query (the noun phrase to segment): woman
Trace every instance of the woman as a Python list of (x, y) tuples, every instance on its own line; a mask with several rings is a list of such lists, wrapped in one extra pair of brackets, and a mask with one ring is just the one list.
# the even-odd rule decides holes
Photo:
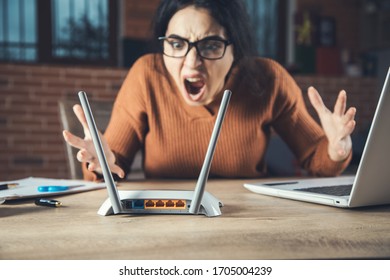
[[(111, 171), (122, 178), (126, 176), (137, 151), (142, 149), (144, 158), (144, 170), (146, 178), (196, 178), (200, 170), (224, 89), (230, 89), (233, 93), (218, 142), (209, 176), (220, 177), (259, 177), (267, 175), (264, 157), (272, 128), (280, 135), (293, 151), (302, 167), (311, 174), (319, 176), (331, 176), (339, 174), (346, 168), (351, 158), (352, 145), (350, 136), (355, 126), (355, 108), (346, 109), (346, 93), (341, 90), (332, 113), (325, 107), (319, 94), (312, 86), (308, 90), (308, 95), (321, 120), (322, 128), (311, 118), (305, 107), (301, 92), (291, 76), (278, 64), (271, 60), (253, 56), (253, 42), (245, 7), (240, 0), (165, 0), (160, 3), (154, 22), (156, 38), (161, 42), (162, 54), (150, 54), (141, 58), (132, 66), (117, 96), (110, 122), (106, 131), (104, 144)], [(81, 107), (76, 105), (74, 110), (85, 130), (85, 138), (81, 139), (64, 130), (64, 138), (71, 145), (79, 149), (77, 157), (84, 165), (85, 179), (98, 180), (100, 169)]]

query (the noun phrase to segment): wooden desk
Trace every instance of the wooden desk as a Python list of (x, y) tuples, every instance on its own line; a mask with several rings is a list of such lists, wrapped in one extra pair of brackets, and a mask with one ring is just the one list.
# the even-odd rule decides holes
[[(0, 205), (0, 259), (277, 259), (390, 258), (390, 206), (384, 206), (353, 210), (347, 210), (259, 195), (250, 192), (243, 187), (243, 183), (251, 180), (213, 180), (208, 183), (207, 190), (222, 200), (225, 205), (222, 209), (222, 216), (213, 218), (203, 216), (181, 215), (150, 215), (134, 216), (122, 215), (102, 217), (95, 213), (107, 196), (106, 189), (60, 197), (57, 198), (65, 205), (59, 208), (39, 207), (28, 201)], [(194, 189), (195, 181), (141, 181), (121, 184), (120, 189), (158, 188), (169, 189)]]

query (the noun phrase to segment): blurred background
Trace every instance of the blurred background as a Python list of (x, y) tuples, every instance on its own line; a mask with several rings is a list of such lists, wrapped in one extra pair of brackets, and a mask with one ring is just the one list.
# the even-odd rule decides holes
[[(151, 46), (151, 21), (159, 0), (0, 0), (0, 181), (31, 177), (71, 178), (71, 166), (61, 132), (65, 124), (61, 117), (59, 104), (66, 100), (76, 100), (76, 95), (79, 90), (87, 91), (91, 100), (112, 103), (129, 68), (139, 56), (154, 50)], [(357, 127), (354, 133), (354, 165), (358, 162), (390, 60), (390, 0), (245, 0), (253, 24), (260, 55), (275, 59), (289, 70), (305, 94), (308, 86), (314, 86), (319, 90), (328, 106), (333, 106), (339, 90), (344, 89), (348, 92), (348, 105), (358, 107)]]

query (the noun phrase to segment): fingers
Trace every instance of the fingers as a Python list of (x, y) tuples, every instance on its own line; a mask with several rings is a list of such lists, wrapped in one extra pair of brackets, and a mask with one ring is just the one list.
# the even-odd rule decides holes
[(342, 116), (345, 112), (346, 108), (346, 103), (347, 99), (346, 92), (343, 90), (341, 90), (336, 101), (334, 108), (334, 113), (338, 115), (338, 116)]
[[(96, 171), (102, 173), (100, 165), (95, 153), (92, 141), (90, 140), (83, 139), (77, 136), (66, 130), (63, 131), (63, 136), (66, 142), (73, 147), (80, 149), (76, 155), (77, 160), (80, 162), (88, 162), (88, 171)], [(115, 156), (111, 151), (103, 136), (102, 138), (103, 146), (109, 163), (109, 167), (112, 173), (116, 174), (121, 178), (125, 178), (125, 173), (119, 166), (115, 164)], [(83, 126), (84, 132), (89, 134), (88, 128), (84, 114), (80, 105), (76, 105), (73, 107), (76, 115), (80, 122)]]
[(77, 160), (81, 162), (90, 162), (90, 163), (95, 161), (96, 160), (95, 156), (90, 153), (86, 150), (84, 149), (82, 149), (78, 151), (76, 155)]
[[(115, 174), (117, 174), (120, 178), (124, 178), (125, 177), (125, 173), (118, 165), (114, 164), (112, 165), (110, 165), (110, 171)], [(102, 173), (102, 171), (99, 164), (94, 162), (90, 162), (88, 166), (88, 170), (92, 172), (95, 171)]]
[(348, 109), (346, 113), (342, 117), (343, 124), (346, 124), (351, 121), (354, 120), (356, 113), (356, 108), (352, 107)]
[[(345, 110), (346, 110), (347, 96), (345, 90), (341, 90), (336, 101), (333, 114), (334, 114), (344, 119), (344, 124), (354, 119), (356, 112), (356, 108), (350, 107), (346, 113)], [(311, 103), (321, 118), (322, 113), (328, 113), (330, 112), (326, 106), (325, 105), (320, 95), (317, 90), (313, 87), (309, 87), (308, 89), (308, 93), (309, 99)]]
[(309, 87), (308, 92), (309, 99), (314, 108), (317, 112), (325, 133), (329, 140), (328, 152), (332, 160), (337, 161), (345, 159), (348, 155), (352, 146), (350, 134), (354, 131), (356, 124), (355, 118), (356, 112), (356, 108), (352, 107), (347, 110), (346, 109), (347, 96), (345, 91), (341, 90), (338, 95), (333, 111), (328, 110), (323, 101), (320, 95), (314, 87)]
[(115, 173), (116, 174), (121, 178), (124, 178), (125, 174), (123, 170), (117, 165), (115, 163), (115, 165), (111, 167), (110, 165), (110, 168), (111, 172)]
[(81, 138), (73, 134), (66, 130), (63, 131), (63, 136), (66, 142), (70, 145), (76, 148), (80, 149), (84, 149), (85, 147), (85, 141)]
[(352, 134), (352, 133), (354, 130), (356, 126), (356, 122), (357, 121), (353, 120), (349, 122), (348, 122), (345, 127), (345, 134), (348, 135)]
[(77, 104), (73, 106), (73, 110), (79, 121), (83, 126), (86, 125), (87, 125), (87, 123), (82, 107), (78, 104)]
[(342, 123), (342, 133), (340, 134), (340, 138), (343, 138), (350, 135), (354, 130), (356, 125), (356, 121), (354, 120), (356, 113), (356, 108), (352, 107), (348, 109), (348, 111), (343, 116), (341, 121)]
[(322, 99), (320, 95), (317, 90), (313, 87), (309, 87), (308, 90), (308, 96), (310, 101), (312, 105), (319, 115), (321, 115), (324, 111), (328, 111), (328, 110), (324, 104)]
[[(77, 160), (80, 162), (87, 162), (88, 164), (88, 170), (93, 172), (94, 171), (98, 171), (96, 172), (102, 173), (101, 167), (99, 162), (97, 158), (86, 150), (85, 149), (81, 149), (76, 155)], [(109, 165), (110, 171), (113, 173), (117, 174), (120, 178), (124, 178), (125, 174), (125, 173), (117, 164), (113, 163)]]
[(83, 128), (84, 132), (84, 133), (86, 136), (89, 135), (89, 130), (86, 118), (84, 112), (82, 108), (79, 104), (77, 104), (73, 106), (73, 110), (77, 118), (81, 124)]
[(92, 171), (99, 167), (98, 166), (96, 159), (94, 155), (87, 151), (88, 147), (88, 145), (85, 140), (81, 138), (74, 135), (65, 129), (63, 132), (63, 136), (66, 142), (73, 147), (77, 148), (79, 150), (76, 155), (77, 160), (80, 162), (85, 162), (89, 163), (88, 169)]
[[(101, 167), (96, 157), (93, 155), (89, 153), (86, 150), (82, 149), (77, 153), (76, 157), (78, 161), (83, 162), (87, 162), (88, 164), (88, 170), (91, 171), (96, 171), (100, 173), (102, 173)], [(125, 174), (123, 170), (117, 165), (112, 163), (109, 167), (111, 172), (117, 174), (120, 178), (124, 178)]]
[(352, 120), (347, 123), (346, 124), (343, 128), (343, 132), (340, 138), (344, 138), (350, 135), (354, 130), (356, 126), (356, 121), (354, 120)]

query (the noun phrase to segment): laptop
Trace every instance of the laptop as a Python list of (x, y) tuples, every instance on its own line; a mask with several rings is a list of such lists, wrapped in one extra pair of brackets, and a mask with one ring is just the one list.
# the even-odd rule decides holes
[(112, 175), (108, 165), (98, 130), (96, 126), (86, 93), (82, 91), (78, 92), (79, 99), (84, 112), (101, 168), (109, 196), (99, 209), (98, 214), (104, 216), (115, 214), (203, 214), (209, 217), (212, 217), (221, 215), (220, 207), (223, 206), (222, 202), (205, 190), (210, 168), (216, 145), (232, 92), (229, 90), (225, 90), (218, 113), (204, 161), (197, 183), (194, 190), (126, 190), (118, 191)]
[(390, 75), (390, 67), (387, 74), (368, 135), (357, 171), (355, 176), (343, 176), (323, 178), (311, 178), (295, 180), (283, 180), (258, 183), (245, 183), (243, 187), (255, 193), (279, 197), (346, 208), (390, 204), (390, 122), (390, 95), (389, 91)]

